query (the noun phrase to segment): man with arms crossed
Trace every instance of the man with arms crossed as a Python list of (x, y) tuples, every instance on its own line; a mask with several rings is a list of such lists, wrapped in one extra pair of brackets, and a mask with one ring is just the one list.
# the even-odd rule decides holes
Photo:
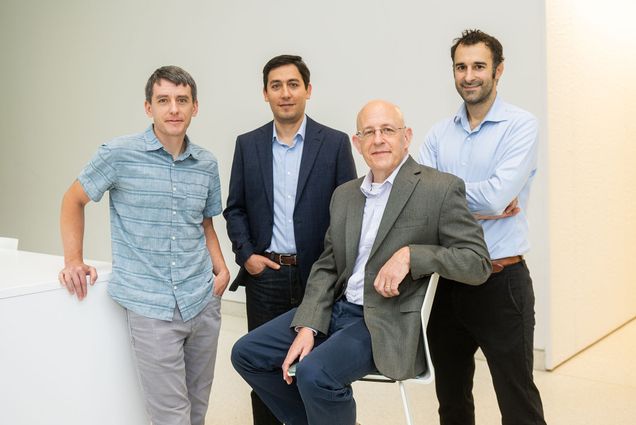
[(87, 274), (92, 285), (97, 277), (96, 270), (83, 262), (84, 208), (89, 201), (98, 201), (109, 190), (113, 265), (113, 273), (107, 288), (113, 299), (126, 309), (135, 357), (149, 415), (154, 425), (204, 425), (212, 381), (221, 319), (220, 299), (229, 281), (229, 275), (213, 225), (212, 217), (221, 213), (221, 196), (217, 161), (212, 154), (191, 142), (185, 132), (198, 110), (196, 84), (187, 72), (175, 66), (166, 66), (156, 70), (148, 80), (146, 87), (145, 112), (154, 121), (143, 133), (117, 138), (102, 146), (64, 196), (61, 215), (61, 229), (66, 267), (59, 274), (60, 282), (81, 300), (87, 295)]
[[(356, 417), (355, 402), (352, 395), (351, 383), (375, 370), (395, 379), (414, 377), (425, 370), (420, 313), (429, 275), (436, 272), (448, 278), (476, 285), (487, 279), (491, 269), (482, 231), (466, 207), (464, 186), (460, 179), (417, 164), (407, 153), (413, 132), (405, 125), (400, 109), (386, 101), (372, 101), (360, 111), (353, 143), (371, 169), (366, 177), (342, 185), (334, 192), (330, 208), (330, 225), (325, 238), (325, 249), (311, 270), (304, 299), (300, 306), (247, 334), (235, 344), (232, 354), (233, 365), (280, 420), (289, 425), (354, 425)], [(298, 361), (295, 382), (288, 374), (289, 366)]]
[[(329, 222), (329, 201), (335, 188), (341, 184), (357, 177), (348, 137), (343, 133), (321, 125), (305, 115), (305, 105), (311, 94), (310, 72), (300, 56), (282, 55), (271, 59), (263, 69), (263, 94), (273, 113), (274, 121), (237, 138), (231, 176), (227, 206), (224, 212), (228, 233), (241, 271), (229, 289), (234, 291), (239, 284), (245, 286), (248, 327), (250, 331), (300, 304), (310, 269), (323, 250), (323, 241)], [(281, 424), (252, 391), (252, 408), (255, 425)]]
[(545, 424), (540, 396), (533, 380), (534, 295), (530, 276), (522, 255), (529, 250), (526, 210), (531, 183), (536, 171), (537, 153), (537, 121), (530, 113), (504, 102), (497, 94), (497, 83), (504, 70), (502, 46), (497, 39), (478, 30), (468, 30), (452, 45), (451, 52), (456, 89), (464, 101), (456, 115), (435, 125), (429, 133), (420, 151), (420, 163), (457, 175), (465, 181), (468, 207), (482, 225), (493, 265), (493, 274), (483, 285), (475, 287), (459, 284), (451, 279), (441, 279), (428, 327), (434, 367), (441, 425), (470, 425), (475, 423), (472, 392), (475, 352), (480, 346), (488, 362), (504, 425)]

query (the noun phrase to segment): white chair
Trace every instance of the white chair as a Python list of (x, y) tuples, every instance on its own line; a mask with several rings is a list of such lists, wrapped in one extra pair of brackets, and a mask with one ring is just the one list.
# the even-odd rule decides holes
[(405, 386), (404, 382), (416, 382), (422, 384), (431, 384), (434, 380), (434, 368), (432, 363), (428, 341), (426, 331), (439, 279), (438, 273), (433, 273), (430, 277), (428, 285), (421, 310), (421, 318), (424, 348), (427, 368), (424, 373), (413, 378), (401, 381), (396, 381), (379, 374), (369, 374), (360, 380), (364, 381), (388, 383), (398, 382), (407, 425), (413, 425), (413, 419), (409, 407)]
[(0, 249), (4, 249), (17, 250), (19, 240), (15, 238), (1, 237), (0, 238)]

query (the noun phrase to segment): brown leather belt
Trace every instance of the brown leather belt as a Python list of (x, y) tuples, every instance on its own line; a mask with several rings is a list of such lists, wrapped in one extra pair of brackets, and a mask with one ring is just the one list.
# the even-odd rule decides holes
[(281, 265), (293, 266), (297, 266), (297, 255), (295, 254), (290, 255), (271, 252), (265, 252), (263, 255), (275, 262)]
[(497, 259), (491, 260), (492, 268), (492, 273), (498, 273), (502, 271), (505, 267), (516, 264), (524, 260), (522, 255), (518, 255), (514, 256)]

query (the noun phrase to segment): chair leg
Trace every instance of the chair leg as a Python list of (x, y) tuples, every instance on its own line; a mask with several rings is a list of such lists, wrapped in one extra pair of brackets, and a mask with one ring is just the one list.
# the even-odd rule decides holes
[(399, 381), (398, 383), (400, 390), (402, 401), (403, 407), (405, 414), (407, 425), (413, 425), (413, 421), (411, 413), (409, 408), (407, 396), (405, 386), (403, 381)]

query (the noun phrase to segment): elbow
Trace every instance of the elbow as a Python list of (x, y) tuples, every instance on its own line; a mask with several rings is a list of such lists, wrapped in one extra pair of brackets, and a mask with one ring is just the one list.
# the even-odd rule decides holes
[(471, 273), (464, 282), (465, 283), (473, 286), (477, 286), (483, 284), (490, 276), (492, 272), (492, 264), (489, 258), (484, 257), (480, 257), (479, 262), (475, 265), (474, 269), (474, 273)]

